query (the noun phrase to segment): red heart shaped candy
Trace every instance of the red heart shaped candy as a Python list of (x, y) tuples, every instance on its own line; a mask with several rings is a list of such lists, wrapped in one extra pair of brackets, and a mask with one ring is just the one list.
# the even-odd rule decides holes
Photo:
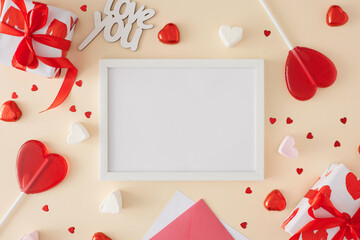
[(22, 112), (14, 101), (6, 101), (2, 106), (0, 110), (0, 120), (7, 122), (14, 122), (18, 120), (19, 120), (22, 115)]
[(348, 16), (346, 12), (339, 6), (335, 5), (332, 5), (329, 9), (327, 13), (326, 20), (327, 24), (332, 27), (341, 26), (348, 22)]
[(65, 159), (61, 156), (57, 154), (49, 154), (45, 145), (39, 141), (35, 140), (30, 140), (23, 144), (19, 150), (17, 158), (17, 170), (19, 186), (22, 192), (29, 194), (38, 193), (43, 192), (52, 188), (59, 184), (63, 180), (67, 174), (68, 170), (68, 165)]
[(276, 189), (269, 193), (264, 202), (264, 205), (267, 210), (272, 211), (280, 211), (284, 210), (286, 206), (286, 202), (285, 199), (282, 194), (279, 190)]
[(180, 40), (180, 36), (179, 31), (176, 25), (172, 23), (168, 23), (170, 24), (165, 25), (163, 29), (158, 33), (158, 38), (162, 43), (169, 44), (177, 44)]
[(335, 82), (337, 75), (337, 71), (335, 66), (333, 62), (328, 58), (326, 56), (315, 50), (303, 47), (296, 47), (290, 51), (287, 60), (285, 70), (285, 75), (286, 79), (287, 87), (291, 95), (295, 98), (303, 101), (308, 100), (314, 96), (316, 92), (318, 87), (323, 88), (331, 86)]
[(112, 239), (108, 237), (104, 234), (100, 232), (96, 232), (98, 233), (95, 233), (92, 239), (93, 240), (112, 240)]

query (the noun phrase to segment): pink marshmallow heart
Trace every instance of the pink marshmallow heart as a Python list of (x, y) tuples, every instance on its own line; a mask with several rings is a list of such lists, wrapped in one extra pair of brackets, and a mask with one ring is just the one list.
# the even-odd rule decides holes
[(39, 240), (39, 235), (37, 231), (34, 231), (26, 235), (19, 239), (20, 240)]
[(286, 136), (280, 145), (278, 151), (280, 154), (286, 157), (296, 159), (298, 156), (298, 151), (296, 147), (295, 146), (295, 140), (292, 136), (288, 135), (289, 136)]

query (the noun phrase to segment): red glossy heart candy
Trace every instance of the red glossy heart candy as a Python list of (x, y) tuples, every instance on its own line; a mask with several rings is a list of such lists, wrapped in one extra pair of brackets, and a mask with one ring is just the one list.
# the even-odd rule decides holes
[(272, 211), (281, 211), (285, 209), (286, 205), (286, 201), (282, 194), (279, 190), (276, 189), (269, 193), (264, 202), (264, 205), (267, 210)]
[(95, 233), (92, 239), (93, 240), (112, 240), (112, 239), (108, 237), (104, 234), (100, 232), (96, 232), (98, 233)]
[(39, 141), (35, 140), (30, 140), (23, 144), (19, 150), (17, 158), (17, 170), (19, 186), (22, 192), (29, 194), (38, 193), (43, 192), (52, 188), (59, 184), (63, 180), (67, 174), (68, 170), (68, 165), (65, 159), (61, 156), (57, 154), (49, 154), (45, 145)]
[(296, 47), (290, 51), (287, 60), (285, 70), (285, 75), (286, 79), (287, 87), (291, 95), (296, 99), (304, 101), (309, 99), (313, 97), (316, 92), (318, 87), (323, 88), (331, 86), (335, 82), (337, 75), (337, 71), (335, 66), (333, 62), (328, 58), (326, 56), (315, 50), (303, 47)]
[(326, 20), (328, 25), (332, 27), (341, 26), (348, 22), (348, 16), (346, 12), (339, 6), (335, 5), (332, 5), (329, 9), (327, 13)]
[(14, 101), (6, 101), (2, 106), (0, 110), (0, 120), (8, 122), (14, 122), (19, 120), (22, 115), (22, 112)]
[(180, 36), (179, 31), (176, 25), (172, 23), (168, 23), (170, 24), (165, 25), (163, 29), (158, 33), (158, 38), (162, 43), (169, 44), (177, 44), (180, 40)]

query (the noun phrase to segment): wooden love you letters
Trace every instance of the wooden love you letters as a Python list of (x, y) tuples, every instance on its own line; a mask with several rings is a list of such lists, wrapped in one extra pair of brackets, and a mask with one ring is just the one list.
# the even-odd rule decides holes
[[(144, 29), (149, 29), (153, 28), (153, 24), (145, 24), (144, 22), (151, 18), (155, 15), (155, 11), (152, 9), (145, 9), (145, 6), (143, 4), (136, 12), (136, 2), (132, 2), (128, 0), (107, 0), (104, 10), (104, 12), (107, 16), (102, 19), (102, 14), (99, 10), (94, 12), (94, 29), (80, 45), (78, 50), (82, 50), (104, 29), (104, 36), (105, 40), (112, 43), (118, 41), (120, 38), (120, 43), (123, 48), (129, 48), (133, 51), (137, 50), (140, 38)], [(138, 27), (135, 31), (133, 36), (131, 40), (129, 40), (129, 36), (133, 28), (135, 21)], [(127, 23), (123, 22), (127, 17)]]

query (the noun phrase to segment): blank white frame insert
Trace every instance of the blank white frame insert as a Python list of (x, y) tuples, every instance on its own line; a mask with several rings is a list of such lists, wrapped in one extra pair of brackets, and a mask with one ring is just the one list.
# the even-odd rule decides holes
[(100, 69), (100, 180), (143, 181), (217, 181), (260, 180), (264, 179), (264, 61), (260, 59), (246, 60), (205, 60), (190, 59), (186, 60), (148, 59), (101, 59), (99, 63)]

